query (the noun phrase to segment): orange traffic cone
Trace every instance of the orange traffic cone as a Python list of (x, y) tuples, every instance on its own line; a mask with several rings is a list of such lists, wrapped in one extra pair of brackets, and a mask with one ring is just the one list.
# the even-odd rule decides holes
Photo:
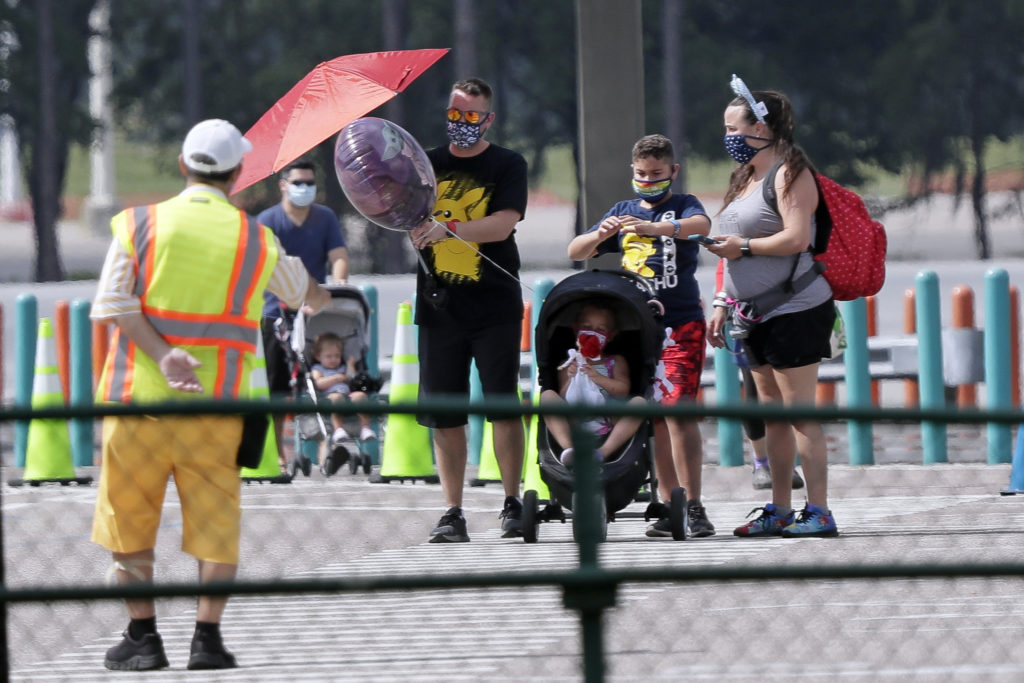
[[(9, 481), (10, 485), (17, 486), (27, 483), (34, 486), (44, 482), (87, 484), (92, 483), (92, 477), (76, 477), (73, 465), (67, 420), (58, 418), (31, 420), (28, 429), (26, 449), (26, 459), (23, 479)], [(64, 405), (64, 395), (60, 380), (56, 354), (56, 342), (51, 321), (44, 317), (39, 320), (35, 368), (31, 406), (35, 409)]]
[[(436, 484), (439, 480), (434, 468), (430, 430), (418, 423), (413, 415), (403, 414), (389, 414), (387, 418), (380, 471), (369, 478), (372, 483), (420, 479)], [(390, 385), (389, 401), (397, 403), (411, 403), (417, 401), (419, 371), (414, 329), (410, 303), (404, 302), (399, 304)]]

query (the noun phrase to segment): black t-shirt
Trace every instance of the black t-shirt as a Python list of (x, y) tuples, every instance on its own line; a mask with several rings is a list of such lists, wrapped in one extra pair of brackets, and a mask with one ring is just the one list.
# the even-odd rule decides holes
[[(478, 326), (504, 322), (520, 322), (523, 312), (522, 290), (518, 282), (520, 259), (513, 231), (504, 241), (479, 244), (449, 238), (421, 251), (438, 285), (445, 291), (446, 303), (437, 309), (427, 301), (423, 291), (427, 281), (422, 269), (418, 266), (416, 324), (430, 326), (451, 325)], [(455, 157), (449, 151), (447, 145), (430, 150), (428, 154), (436, 176), (438, 196), (433, 215), (439, 222), (475, 220), (508, 208), (524, 216), (527, 202), (527, 164), (521, 154), (491, 143), (482, 153), (472, 157)], [(481, 257), (477, 249), (508, 273), (503, 272)]]

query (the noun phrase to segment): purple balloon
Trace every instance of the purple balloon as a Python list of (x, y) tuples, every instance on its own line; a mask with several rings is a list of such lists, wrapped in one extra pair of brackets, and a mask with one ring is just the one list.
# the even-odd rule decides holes
[(340, 132), (335, 146), (334, 163), (339, 184), (350, 202), (365, 218), (385, 229), (408, 231), (420, 225), (431, 216), (436, 200), (436, 182), (432, 166), (422, 147), (409, 133), (396, 124), (381, 118), (365, 117), (353, 121)]

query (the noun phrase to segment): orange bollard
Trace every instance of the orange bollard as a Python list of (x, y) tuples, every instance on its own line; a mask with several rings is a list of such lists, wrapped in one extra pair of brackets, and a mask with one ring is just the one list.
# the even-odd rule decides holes
[(834, 382), (821, 382), (819, 381), (816, 388), (816, 405), (820, 406), (833, 405), (836, 403), (836, 388)]
[(524, 301), (524, 313), (522, 321), (521, 340), (521, 352), (529, 352), (532, 347), (532, 335), (531, 331), (532, 311), (532, 303), (529, 301)]
[[(875, 296), (868, 296), (866, 300), (867, 332), (867, 337), (873, 337), (877, 336), (877, 308)], [(877, 380), (871, 380), (871, 397), (872, 405), (876, 407), (880, 406), (880, 382)]]
[[(915, 290), (911, 288), (904, 291), (904, 332), (911, 335), (916, 333)], [(917, 380), (911, 379), (904, 379), (905, 407), (916, 407), (919, 402), (919, 389)]]
[[(952, 325), (954, 329), (974, 327), (974, 298), (972, 289), (965, 285), (956, 285), (952, 291)], [(976, 407), (977, 403), (976, 387), (972, 384), (959, 385), (956, 389), (958, 407), (969, 408)]]
[(93, 390), (95, 391), (102, 373), (108, 349), (109, 341), (109, 326), (105, 323), (94, 321), (92, 327), (92, 355), (93, 377)]
[(1009, 289), (1010, 303), (1010, 328), (1011, 338), (1010, 342), (1011, 364), (1011, 405), (1019, 408), (1021, 404), (1020, 365), (1020, 326), (1019, 303), (1019, 290), (1012, 284)]
[(70, 351), (69, 340), (69, 302), (65, 300), (55, 301), (54, 330), (57, 358), (58, 374), (64, 396), (65, 404), (69, 399), (69, 355)]

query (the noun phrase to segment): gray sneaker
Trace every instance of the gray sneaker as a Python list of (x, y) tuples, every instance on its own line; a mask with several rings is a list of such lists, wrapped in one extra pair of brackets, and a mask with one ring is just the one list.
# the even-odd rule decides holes
[(434, 543), (461, 543), (470, 541), (467, 531), (466, 524), (461, 508), (457, 507), (450, 507), (439, 521), (437, 526), (431, 531), (429, 542)]
[[(769, 467), (764, 466), (754, 468), (752, 478), (752, 485), (754, 489), (771, 489), (771, 477)], [(804, 487), (804, 482), (798, 470), (794, 469), (792, 481), (792, 489), (800, 489)]]
[(771, 489), (771, 480), (770, 469), (766, 466), (755, 466), (753, 470), (752, 481), (752, 485), (754, 489)]
[(503, 509), (499, 516), (502, 520), (502, 538), (522, 537), (522, 503), (514, 496), (506, 497)]
[(690, 501), (687, 506), (687, 514), (689, 526), (689, 534), (695, 538), (707, 537), (715, 535), (715, 529), (713, 525), (707, 517), (705, 508), (695, 501)]
[(649, 525), (645, 533), (646, 536), (651, 537), (672, 537), (671, 522), (670, 517), (664, 517)]

